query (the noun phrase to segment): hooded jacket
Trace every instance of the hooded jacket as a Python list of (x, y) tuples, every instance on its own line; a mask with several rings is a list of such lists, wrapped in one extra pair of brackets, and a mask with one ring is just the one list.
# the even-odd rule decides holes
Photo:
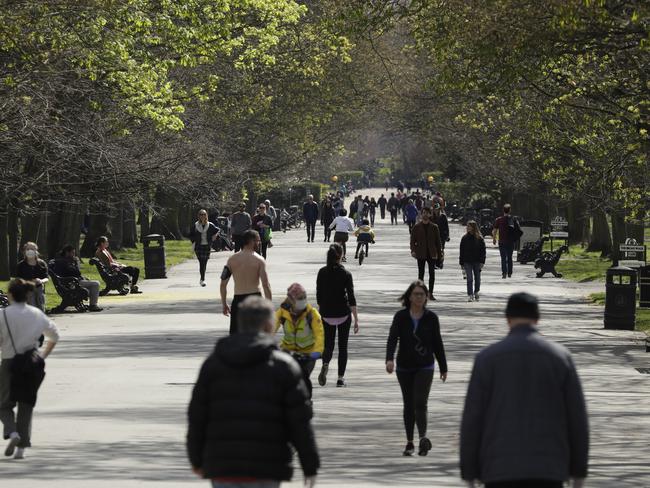
[(249, 478), (284, 481), (292, 478), (292, 454), (290, 443), (298, 453), (305, 477), (316, 475), (319, 461), (313, 430), (311, 425), (312, 409), (299, 365), (286, 353), (279, 351), (272, 336), (261, 334), (236, 334), (219, 340), (214, 351), (203, 364), (193, 392), (188, 412), (187, 450), (192, 466), (202, 469), (207, 478)]
[(281, 348), (286, 351), (292, 351), (304, 354), (309, 354), (315, 352), (322, 353), (324, 349), (324, 331), (321, 317), (318, 311), (310, 305), (294, 319), (294, 318), (284, 302), (276, 312), (276, 320), (275, 333), (282, 327), (284, 334), (281, 344)]

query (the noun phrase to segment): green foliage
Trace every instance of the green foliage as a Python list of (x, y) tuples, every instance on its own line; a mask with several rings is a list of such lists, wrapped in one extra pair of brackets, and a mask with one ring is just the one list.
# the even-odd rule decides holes
[(363, 182), (364, 172), (362, 171), (344, 171), (337, 173), (338, 178), (338, 185), (342, 185), (348, 181), (350, 181), (357, 187), (361, 186)]
[(563, 255), (557, 266), (558, 272), (562, 273), (565, 279), (582, 283), (594, 281), (601, 282), (605, 282), (606, 271), (612, 264), (611, 260), (602, 258), (600, 252), (587, 252), (580, 245), (570, 246), (568, 254)]

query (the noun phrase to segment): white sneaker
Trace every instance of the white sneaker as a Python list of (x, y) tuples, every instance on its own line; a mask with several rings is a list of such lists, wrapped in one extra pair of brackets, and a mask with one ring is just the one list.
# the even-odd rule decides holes
[(20, 460), (25, 459), (25, 448), (17, 448), (14, 456), (13, 459)]
[(471, 295), (469, 295), (467, 299), (467, 302), (471, 302), (474, 301), (474, 297)]
[(205, 287), (206, 285), (206, 284), (204, 280), (200, 280), (200, 285), (201, 287)]
[(474, 299), (475, 301), (479, 301), (479, 294), (477, 293), (474, 294)]

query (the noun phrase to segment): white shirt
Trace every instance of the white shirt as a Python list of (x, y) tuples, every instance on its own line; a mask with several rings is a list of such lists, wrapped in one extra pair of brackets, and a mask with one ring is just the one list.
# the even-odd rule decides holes
[(346, 233), (354, 231), (354, 222), (349, 218), (345, 216), (337, 216), (334, 220), (330, 226), (330, 229), (335, 228), (335, 232), (342, 232)]
[(38, 347), (38, 339), (42, 334), (46, 336), (49, 341), (58, 342), (59, 338), (58, 330), (55, 324), (39, 309), (25, 303), (14, 303), (0, 311), (0, 353), (2, 360), (14, 358), (15, 354), (5, 320), (5, 313), (15, 345), (16, 351), (21, 354), (30, 350)]

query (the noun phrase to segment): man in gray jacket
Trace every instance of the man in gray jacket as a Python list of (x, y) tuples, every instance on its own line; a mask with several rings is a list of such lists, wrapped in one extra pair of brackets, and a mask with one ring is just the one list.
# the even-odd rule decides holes
[(241, 251), (243, 235), (247, 230), (251, 229), (252, 221), (250, 214), (245, 211), (246, 206), (243, 202), (239, 204), (238, 211), (231, 215), (231, 232), (235, 247), (234, 251), (236, 252)]
[(461, 427), (461, 475), (471, 488), (479, 479), (488, 488), (561, 488), (565, 480), (572, 478), (574, 487), (581, 487), (587, 475), (589, 438), (587, 413), (581, 385), (571, 355), (567, 349), (542, 337), (535, 327), (540, 317), (537, 298), (527, 293), (512, 294), (507, 304), (506, 315), (510, 331), (507, 337), (483, 350), (476, 357), (466, 398)]

